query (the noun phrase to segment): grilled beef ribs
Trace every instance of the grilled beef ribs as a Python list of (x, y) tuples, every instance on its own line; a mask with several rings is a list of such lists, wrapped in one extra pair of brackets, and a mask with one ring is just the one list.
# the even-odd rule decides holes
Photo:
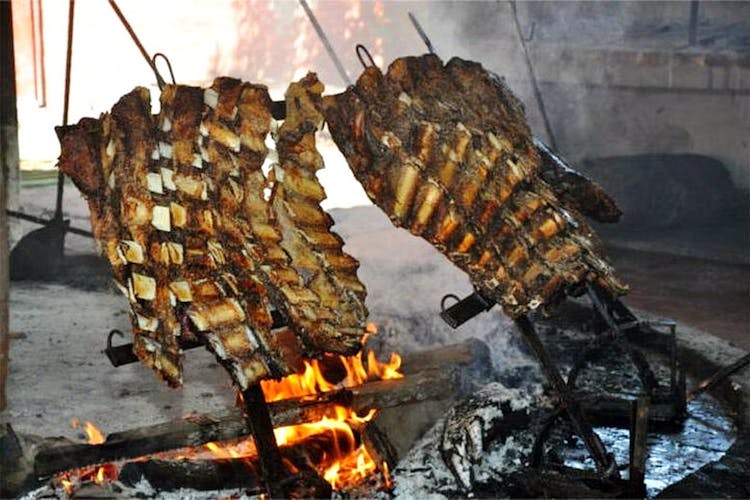
[[(303, 356), (312, 357), (325, 352), (356, 353), (365, 330), (364, 286), (356, 278), (357, 261), (342, 252), (340, 238), (330, 231), (331, 221), (318, 205), (322, 196), (309, 196), (305, 189), (323, 193), (313, 172), (323, 165), (315, 149), (314, 128), (322, 121), (316, 107), (297, 108), (289, 102), (290, 117), (279, 133), (282, 165), (276, 168), (279, 179), (274, 190), (273, 213), (264, 193), (271, 185), (261, 169), (267, 154), (266, 139), (272, 124), (267, 88), (220, 77), (207, 89), (177, 85), (164, 87), (159, 115), (151, 116), (149, 92), (141, 87), (126, 95), (101, 120), (87, 119), (60, 131), (62, 150), (59, 165), (88, 199), (95, 238), (110, 263), (116, 283), (130, 303), (136, 355), (172, 385), (182, 384), (180, 337), (200, 335), (242, 389), (263, 378), (282, 376), (298, 369)], [(278, 309), (287, 319), (288, 327), (272, 329), (271, 307)], [(319, 94), (302, 84), (294, 98), (319, 101)]]
[(580, 283), (592, 282), (618, 296), (626, 291), (600, 253), (594, 234), (576, 210), (565, 208), (539, 174), (541, 161), (525, 118), (523, 107), (501, 80), (479, 64), (455, 58), (445, 65), (434, 55), (396, 59), (385, 74), (373, 66), (366, 69), (355, 84), (344, 93), (324, 98), (324, 113), (333, 138), (372, 201), (389, 215), (394, 224), (423, 237), (468, 274), (478, 292), (502, 305), (507, 314), (516, 317), (538, 307), (551, 305), (567, 291), (576, 292)]

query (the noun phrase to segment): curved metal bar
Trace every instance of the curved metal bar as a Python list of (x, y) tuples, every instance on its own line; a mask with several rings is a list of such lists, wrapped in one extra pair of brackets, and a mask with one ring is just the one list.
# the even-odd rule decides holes
[(456, 303), (460, 301), (460, 299), (457, 295), (453, 294), (446, 294), (446, 295), (442, 297), (440, 304), (441, 312), (443, 312), (447, 309), (446, 304), (447, 300), (449, 299), (453, 299)]
[(529, 459), (529, 466), (533, 468), (541, 468), (544, 460), (544, 445), (547, 441), (549, 439), (552, 428), (556, 421), (564, 416), (562, 407), (558, 406), (553, 411), (545, 420), (535, 439)]
[(164, 53), (158, 52), (152, 56), (151, 61), (151, 67), (155, 74), (160, 90), (163, 90), (164, 84), (165, 86), (165, 81), (158, 70), (156, 62), (158, 57), (162, 58), (166, 64), (169, 72), (172, 85), (176, 84), (176, 82), (170, 60), (168, 58)]
[(113, 347), (112, 344), (112, 340), (115, 335), (121, 337), (119, 338), (124, 338), (124, 334), (118, 329), (112, 329), (109, 333), (107, 339), (107, 351), (111, 351)]
[[(371, 54), (367, 48), (362, 44), (357, 44), (355, 48), (356, 56), (357, 54), (358, 59), (364, 68), (366, 69), (370, 66), (377, 66)], [(366, 56), (370, 64), (368, 65), (363, 56)]]

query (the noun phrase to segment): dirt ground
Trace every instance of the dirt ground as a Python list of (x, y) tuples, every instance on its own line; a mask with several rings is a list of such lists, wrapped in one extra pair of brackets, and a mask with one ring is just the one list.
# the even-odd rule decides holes
[[(138, 363), (113, 369), (103, 352), (107, 333), (114, 328), (129, 332), (126, 300), (111, 289), (107, 267), (95, 254), (92, 240), (70, 234), (66, 239), (67, 269), (56, 283), (14, 282), (11, 291), (11, 361), (8, 388), (9, 407), (0, 416), (0, 422), (10, 422), (17, 431), (47, 436), (62, 435), (75, 438), (79, 432), (70, 428), (69, 419), (92, 420), (107, 433), (159, 422), (189, 414), (223, 410), (234, 403), (234, 391), (225, 372), (203, 348), (186, 352), (185, 387), (176, 390), (167, 388), (146, 368)], [(511, 367), (531, 364), (509, 322), (497, 308), (454, 331), (438, 318), (440, 300), (447, 292), (463, 296), (472, 291), (467, 278), (424, 241), (392, 226), (386, 217), (374, 206), (333, 211), (337, 230), (347, 242), (346, 249), (361, 261), (360, 277), (369, 289), (367, 304), (373, 320), (382, 330), (372, 341), (377, 350), (407, 352), (478, 337), (490, 345), (495, 366)], [(651, 313), (667, 316), (730, 340), (743, 349), (750, 350), (750, 267), (616, 249), (611, 251), (616, 267), (633, 288), (625, 303)], [(37, 215), (50, 205), (54, 188), (46, 187), (23, 190), (23, 210)], [(87, 207), (71, 186), (66, 192), (65, 205), (74, 226), (88, 228)]]
[(750, 265), (727, 263), (659, 253), (637, 251), (610, 247), (609, 253), (613, 263), (620, 274), (630, 285), (630, 292), (624, 300), (630, 306), (656, 314), (671, 318), (724, 339), (746, 351), (750, 351)]

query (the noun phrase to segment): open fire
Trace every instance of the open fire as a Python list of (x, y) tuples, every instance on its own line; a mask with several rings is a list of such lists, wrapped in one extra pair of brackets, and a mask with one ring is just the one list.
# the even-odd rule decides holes
[[(377, 463), (361, 439), (361, 431), (375, 417), (377, 410), (373, 408), (361, 415), (348, 406), (336, 403), (329, 414), (316, 421), (274, 428), (275, 437), (280, 448), (299, 445), (304, 447), (311, 466), (336, 490), (345, 490), (355, 487), (379, 471), (382, 475), (382, 483), (386, 488), (390, 483), (387, 463)], [(364, 358), (361, 350), (356, 356), (336, 356), (304, 361), (304, 372), (291, 375), (277, 381), (265, 380), (261, 384), (267, 402), (309, 396), (361, 385), (367, 381), (403, 378), (400, 372), (401, 357), (393, 352), (388, 362), (380, 362), (372, 351), (368, 351)], [(200, 447), (178, 450), (157, 455), (162, 459), (180, 460), (189, 459), (235, 459), (245, 461), (250, 469), (250, 459), (258, 456), (251, 436), (230, 443), (209, 442)], [(68, 471), (55, 477), (67, 494), (72, 494), (81, 484), (93, 482), (99, 484), (118, 479), (119, 467), (113, 463)], [(85, 431), (88, 444), (102, 444), (105, 440), (104, 433), (88, 420), (82, 427), (77, 419), (70, 424)], [(377, 332), (376, 325), (369, 323), (363, 345), (369, 336)], [(284, 461), (291, 475), (298, 472), (297, 467), (288, 460)], [(135, 460), (147, 460), (147, 456)]]

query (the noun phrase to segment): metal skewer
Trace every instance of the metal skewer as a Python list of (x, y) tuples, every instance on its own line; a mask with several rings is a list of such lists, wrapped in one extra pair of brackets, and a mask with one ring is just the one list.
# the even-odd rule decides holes
[(352, 82), (330, 43), (326, 35), (314, 14), (305, 0), (299, 0), (299, 1), (325, 48), (341, 77), (347, 86), (351, 86)]

